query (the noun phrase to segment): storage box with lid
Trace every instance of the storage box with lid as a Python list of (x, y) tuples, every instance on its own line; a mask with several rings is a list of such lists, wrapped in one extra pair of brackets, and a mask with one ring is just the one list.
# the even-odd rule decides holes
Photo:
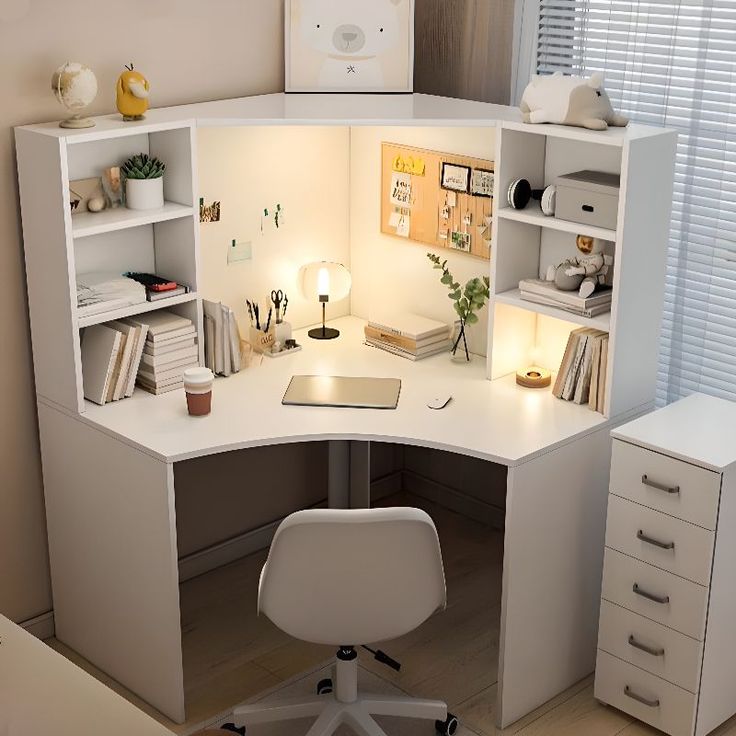
[(616, 229), (620, 188), (620, 176), (616, 174), (586, 170), (560, 176), (554, 182), (557, 188), (555, 216), (561, 219), (603, 228)]

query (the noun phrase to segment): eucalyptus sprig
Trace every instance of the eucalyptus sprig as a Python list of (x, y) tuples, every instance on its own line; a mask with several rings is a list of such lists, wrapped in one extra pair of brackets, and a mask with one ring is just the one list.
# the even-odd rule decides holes
[(479, 320), (477, 313), (484, 307), (490, 295), (490, 277), (474, 278), (469, 280), (463, 288), (455, 279), (447, 267), (447, 261), (432, 253), (427, 253), (427, 257), (432, 263), (434, 268), (442, 271), (440, 282), (446, 286), (449, 291), (448, 298), (453, 301), (453, 307), (461, 322), (461, 329), (451, 352), (455, 354), (462, 338), (465, 349), (466, 357), (469, 361), (469, 355), (465, 330), (465, 324), (476, 324)]

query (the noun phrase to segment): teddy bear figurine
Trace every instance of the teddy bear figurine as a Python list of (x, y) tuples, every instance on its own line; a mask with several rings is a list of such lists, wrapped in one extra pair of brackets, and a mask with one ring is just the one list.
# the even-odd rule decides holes
[(525, 89), (520, 105), (524, 123), (550, 123), (581, 127), (596, 130), (606, 130), (609, 126), (624, 127), (628, 125), (628, 118), (614, 112), (611, 102), (603, 86), (603, 73), (595, 72), (589, 79), (563, 75), (560, 71), (550, 75), (536, 75)]
[(603, 253), (609, 242), (604, 240), (583, 235), (578, 235), (576, 241), (577, 248), (581, 252), (581, 256), (567, 260), (557, 266), (550, 266), (546, 275), (546, 281), (553, 281), (558, 289), (562, 291), (572, 291), (577, 290), (582, 298), (586, 298), (592, 295), (599, 286), (606, 285), (614, 262), (613, 257)]

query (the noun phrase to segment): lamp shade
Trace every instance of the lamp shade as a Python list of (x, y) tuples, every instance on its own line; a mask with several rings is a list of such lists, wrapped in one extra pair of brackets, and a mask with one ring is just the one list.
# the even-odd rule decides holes
[(350, 294), (352, 279), (349, 270), (342, 264), (332, 262), (320, 261), (303, 266), (300, 272), (300, 283), (302, 294), (306, 300), (317, 300), (321, 297), (327, 297), (330, 302), (340, 301)]

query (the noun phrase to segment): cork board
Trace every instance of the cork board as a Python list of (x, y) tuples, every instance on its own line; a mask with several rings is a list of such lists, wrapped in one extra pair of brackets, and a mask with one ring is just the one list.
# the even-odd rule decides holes
[[(448, 248), (486, 259), (490, 259), (491, 224), (490, 220), (493, 210), (493, 197), (469, 193), (473, 191), (492, 192), (494, 164), (488, 160), (443, 153), (384, 142), (382, 148), (381, 228), (382, 233), (436, 248)], [(460, 191), (467, 182), (467, 191)]]

